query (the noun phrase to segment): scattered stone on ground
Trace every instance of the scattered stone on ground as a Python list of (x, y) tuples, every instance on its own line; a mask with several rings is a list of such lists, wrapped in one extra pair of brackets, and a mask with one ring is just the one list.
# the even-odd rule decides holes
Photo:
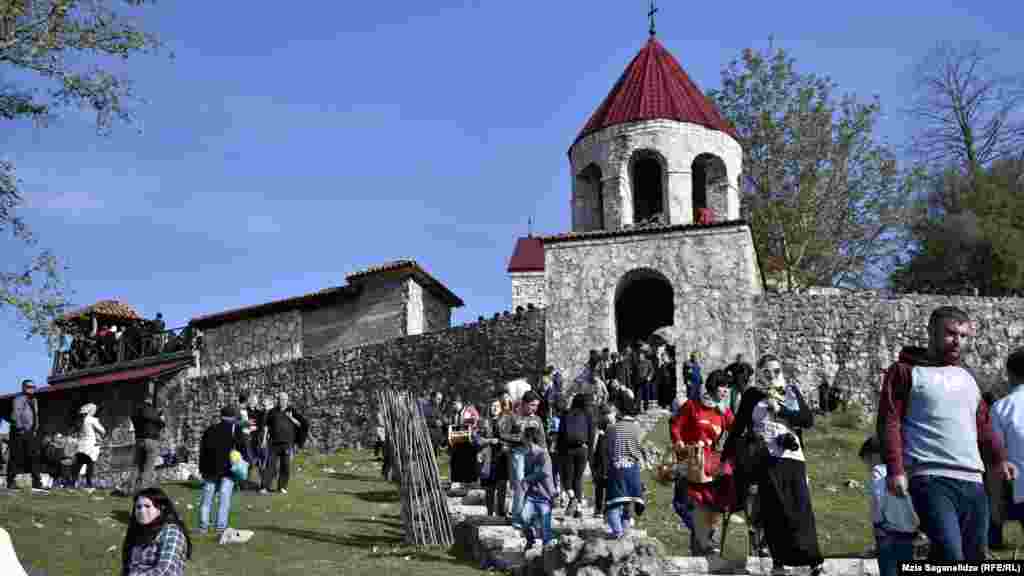
[(250, 530), (241, 530), (232, 528), (228, 528), (220, 535), (219, 544), (223, 544), (246, 543), (254, 536), (254, 532)]

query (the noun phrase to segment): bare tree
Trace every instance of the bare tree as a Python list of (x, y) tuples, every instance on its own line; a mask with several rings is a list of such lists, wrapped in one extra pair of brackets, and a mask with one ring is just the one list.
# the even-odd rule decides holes
[(1014, 115), (1019, 111), (1024, 111), (1024, 75), (1005, 75), (992, 70), (989, 65), (996, 51), (984, 49), (978, 42), (964, 45), (944, 42), (932, 50), (917, 66), (914, 77), (915, 93), (909, 113), (919, 128), (911, 140), (910, 149), (923, 162), (933, 167), (960, 166), (973, 177), (978, 168), (1000, 159), (1012, 157), (1024, 148), (1024, 118)]

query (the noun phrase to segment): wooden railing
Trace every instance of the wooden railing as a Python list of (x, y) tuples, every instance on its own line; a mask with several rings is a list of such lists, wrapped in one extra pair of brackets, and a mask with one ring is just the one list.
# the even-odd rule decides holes
[(198, 348), (199, 340), (194, 330), (187, 326), (154, 333), (144, 333), (132, 328), (127, 328), (120, 338), (107, 337), (103, 338), (79, 337), (73, 341), (69, 350), (55, 352), (51, 376), (60, 376), (83, 370), (165, 355), (192, 351)]

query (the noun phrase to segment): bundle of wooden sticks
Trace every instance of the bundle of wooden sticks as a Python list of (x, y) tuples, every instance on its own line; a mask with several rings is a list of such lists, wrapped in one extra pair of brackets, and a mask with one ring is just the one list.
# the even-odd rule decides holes
[(404, 526), (405, 542), (418, 546), (452, 546), (454, 539), (453, 530), (447, 506), (446, 496), (441, 484), (433, 445), (426, 422), (415, 399), (402, 392), (379, 391), (378, 396), (386, 433), (387, 450), (391, 450), (393, 464), (400, 479), (401, 518)]

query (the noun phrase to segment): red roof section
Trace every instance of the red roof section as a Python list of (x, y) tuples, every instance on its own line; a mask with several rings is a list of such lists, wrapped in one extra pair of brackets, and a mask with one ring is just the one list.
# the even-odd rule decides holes
[(540, 237), (526, 237), (517, 239), (514, 251), (509, 263), (508, 270), (509, 273), (521, 272), (542, 272), (545, 268), (543, 243)]
[(724, 118), (713, 103), (701, 91), (676, 60), (652, 34), (646, 44), (631, 62), (605, 99), (591, 117), (577, 137), (573, 144), (589, 134), (617, 124), (656, 119), (666, 119), (692, 123), (723, 132), (738, 140), (734, 127)]
[(88, 386), (117, 382), (153, 378), (187, 368), (193, 364), (193, 359), (181, 360), (143, 367), (117, 371), (74, 379), (49, 386), (36, 389), (36, 395), (56, 392)]

